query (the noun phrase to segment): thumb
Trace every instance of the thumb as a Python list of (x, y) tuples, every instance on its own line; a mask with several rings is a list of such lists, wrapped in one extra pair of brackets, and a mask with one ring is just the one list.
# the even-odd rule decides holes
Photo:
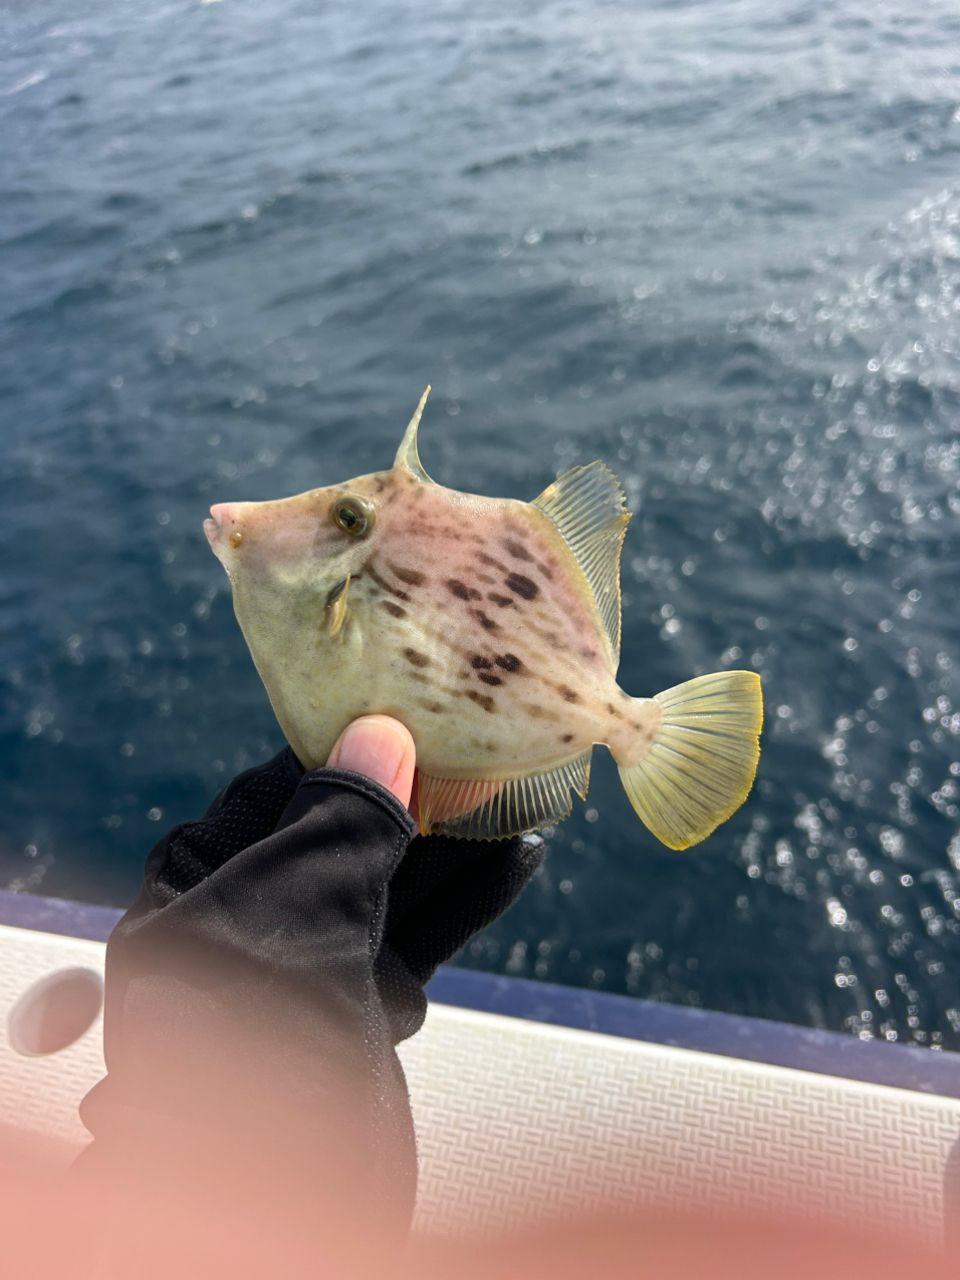
[(383, 715), (371, 715), (359, 718), (348, 725), (336, 742), (327, 761), (327, 766), (351, 771), (364, 775), (391, 792), (405, 807), (409, 806), (416, 758), (415, 745), (409, 730), (397, 720)]

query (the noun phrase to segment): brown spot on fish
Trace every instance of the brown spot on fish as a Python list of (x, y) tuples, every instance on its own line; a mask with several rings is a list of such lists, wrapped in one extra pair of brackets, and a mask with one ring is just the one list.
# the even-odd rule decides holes
[(597, 656), (596, 650), (589, 648), (584, 648), (580, 651), (582, 656), (586, 661), (594, 660)]
[(503, 544), (508, 553), (516, 559), (529, 562), (533, 560), (533, 556), (521, 542), (513, 539), (507, 539)]
[(484, 552), (478, 552), (478, 559), (480, 562), (496, 569), (503, 573), (509, 572), (508, 566), (488, 554)]
[(466, 600), (477, 600), (481, 598), (481, 594), (473, 588), (469, 587), (461, 581), (457, 579), (448, 579), (446, 585), (452, 594), (459, 599)]
[(486, 712), (493, 712), (495, 707), (495, 701), (492, 697), (482, 694), (475, 690), (470, 689), (467, 693), (468, 698), (482, 707)]
[(567, 685), (558, 685), (558, 691), (565, 700), (570, 703), (575, 703), (579, 702), (579, 695)]
[(476, 609), (471, 611), (482, 627), (489, 632), (498, 632), (500, 627), (481, 610)]
[(229, 536), (229, 542), (232, 548), (237, 549), (242, 544), (243, 538), (243, 533), (239, 530), (234, 530)]
[(529, 578), (524, 575), (516, 573), (510, 573), (505, 580), (505, 585), (516, 594), (527, 600), (534, 600), (539, 594), (539, 587)]
[(623, 719), (622, 713), (615, 708), (611, 703), (607, 703), (606, 708), (609, 715), (617, 719)]
[(424, 699), (417, 699), (417, 704), (422, 708), (432, 714), (443, 714), (447, 709), (444, 705), (438, 702)]
[(373, 567), (368, 561), (365, 567), (371, 578), (379, 587), (399, 599), (405, 601), (409, 601), (410, 597), (406, 592), (394, 586), (385, 580)]
[(487, 598), (499, 607), (503, 608), (510, 607), (515, 607), (515, 603), (512, 597), (504, 596), (494, 592), (489, 592)]
[(521, 660), (514, 654), (508, 653), (497, 656), (495, 660), (496, 664), (504, 670), (512, 673), (519, 672), (522, 668)]
[(409, 585), (418, 586), (423, 585), (427, 580), (426, 575), (419, 571), (402, 566), (398, 566), (388, 562), (388, 566), (392, 573), (401, 581)]
[(395, 618), (401, 618), (406, 617), (406, 611), (401, 606), (390, 600), (381, 600), (380, 603), (382, 608)]
[(495, 584), (497, 580), (490, 575), (478, 570), (474, 572), (477, 580), (485, 585), (491, 586)]
[(479, 680), (489, 685), (494, 686), (501, 685), (503, 682), (501, 677), (486, 671), (479, 671), (478, 676)]
[(403, 651), (404, 657), (414, 666), (422, 669), (430, 665), (430, 659), (425, 655), (411, 648), (405, 648)]
[(561, 742), (566, 744), (572, 741), (574, 736), (572, 733), (567, 733), (561, 736)]
[(560, 642), (555, 631), (540, 627), (535, 623), (529, 620), (528, 624), (531, 630), (541, 639), (550, 646), (558, 647)]
[(480, 655), (473, 655), (471, 658), (471, 664), (474, 669), (483, 670), (489, 670), (492, 666), (490, 660)]
[(537, 569), (551, 582), (553, 579), (553, 573), (551, 567), (547, 564), (539, 560), (535, 562)]
[(523, 703), (520, 708), (527, 713), (531, 718), (555, 721), (561, 718), (547, 708), (535, 703)]

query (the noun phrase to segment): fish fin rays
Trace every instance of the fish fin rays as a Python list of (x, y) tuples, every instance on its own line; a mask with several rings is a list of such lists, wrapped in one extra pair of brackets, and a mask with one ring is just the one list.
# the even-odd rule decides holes
[(624, 495), (617, 476), (600, 461), (566, 471), (531, 503), (549, 518), (570, 549), (585, 577), (597, 606), (611, 650), (614, 671), (619, 660), (621, 619), (620, 582), (620, 553), (630, 514), (626, 508)]
[(348, 613), (348, 599), (351, 576), (350, 574), (332, 589), (327, 598), (326, 611), (326, 624), (329, 637), (333, 639), (339, 636), (346, 621)]
[(436, 833), (475, 839), (500, 839), (538, 829), (566, 818), (572, 809), (571, 791), (585, 799), (589, 780), (592, 749), (551, 770), (519, 778), (495, 780), (441, 778), (418, 772), (418, 797), (421, 834)]
[(395, 458), (394, 466), (406, 470), (416, 478), (427, 483), (434, 483), (426, 472), (419, 458), (417, 443), (418, 428), (431, 387), (429, 384), (425, 389), (411, 419), (406, 428)]
[(620, 777), (632, 807), (651, 832), (670, 849), (681, 850), (702, 840), (739, 808), (752, 788), (759, 757), (759, 738), (763, 716), (762, 694), (759, 677), (752, 671), (735, 670), (700, 676), (656, 695), (653, 701), (659, 705), (662, 718), (647, 752), (637, 764), (618, 763)]

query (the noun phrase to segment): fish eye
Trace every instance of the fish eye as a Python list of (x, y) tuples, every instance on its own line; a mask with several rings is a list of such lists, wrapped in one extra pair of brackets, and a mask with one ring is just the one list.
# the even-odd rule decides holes
[(374, 522), (374, 512), (372, 506), (361, 498), (353, 497), (339, 499), (334, 505), (332, 511), (334, 523), (343, 531), (354, 537), (360, 538), (366, 536), (372, 529)]

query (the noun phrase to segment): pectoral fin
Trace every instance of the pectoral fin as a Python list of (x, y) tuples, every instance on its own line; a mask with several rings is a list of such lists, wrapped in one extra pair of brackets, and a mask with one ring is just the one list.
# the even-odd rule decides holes
[(341, 632), (348, 614), (348, 599), (350, 579), (350, 574), (335, 586), (328, 595), (326, 602), (326, 628), (330, 638), (336, 638)]

